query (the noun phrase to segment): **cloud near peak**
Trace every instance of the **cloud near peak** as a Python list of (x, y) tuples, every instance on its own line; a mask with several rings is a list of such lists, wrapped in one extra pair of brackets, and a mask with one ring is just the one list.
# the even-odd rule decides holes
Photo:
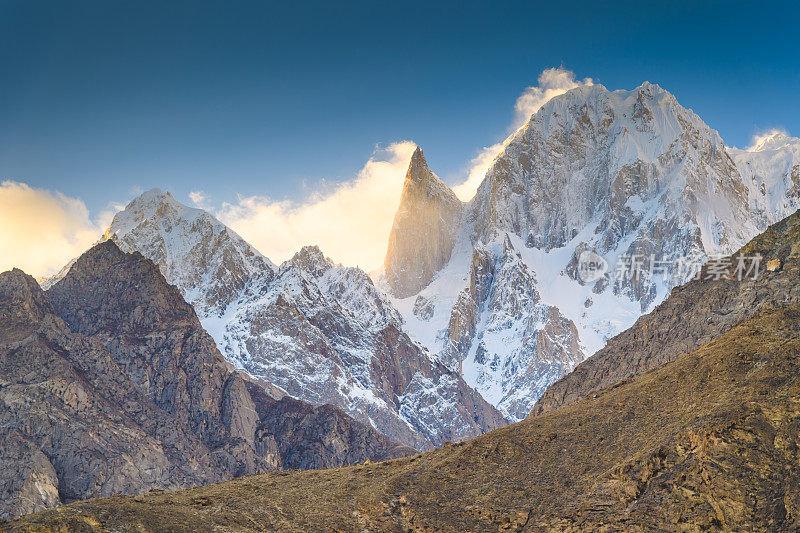
[(514, 107), (514, 118), (509, 128), (510, 134), (504, 141), (493, 145), (481, 148), (476, 156), (471, 160), (469, 169), (466, 179), (461, 183), (453, 187), (453, 190), (462, 201), (469, 201), (475, 194), (486, 173), (491, 166), (494, 160), (518, 131), (528, 123), (532, 115), (551, 99), (577, 87), (593, 85), (593, 80), (589, 78), (577, 80), (573, 71), (560, 67), (547, 69), (540, 73), (538, 80), (538, 86), (527, 87), (518, 98)]
[[(410, 141), (402, 141), (377, 150), (352, 180), (339, 184), (325, 192), (315, 191), (302, 202), (278, 201), (265, 196), (239, 197), (236, 202), (223, 204), (215, 210), (213, 199), (201, 190), (189, 192), (190, 203), (213, 214), (273, 261), (279, 263), (290, 258), (304, 245), (316, 244), (333, 260), (349, 266), (359, 266), (368, 271), (376, 269), (382, 265), (394, 216), (399, 204), (405, 174), (416, 144)], [(114, 214), (124, 207), (116, 204), (92, 219), (84, 202), (58, 192), (34, 188), (22, 182), (4, 181), (0, 183), (0, 272), (17, 267), (36, 277), (52, 275), (95, 243), (110, 224)]]
[(31, 275), (39, 277), (53, 274), (62, 268), (68, 261), (82, 253), (96, 242), (113, 217), (113, 210), (103, 211), (97, 219), (92, 220), (83, 201), (44, 189), (33, 188), (23, 182), (3, 181), (0, 185), (0, 272), (16, 267)]
[[(323, 191), (316, 191), (300, 202), (281, 201), (265, 196), (240, 196), (236, 202), (222, 204), (216, 209), (214, 200), (200, 190), (190, 192), (189, 199), (194, 205), (210, 212), (276, 263), (288, 259), (304, 245), (316, 244), (333, 260), (349, 266), (359, 266), (368, 271), (376, 269), (382, 265), (392, 224), (400, 199), (405, 174), (416, 144), (410, 141), (401, 141), (376, 151), (354, 178)], [(17, 266), (36, 276), (52, 274), (95, 242), (111, 221), (115, 209), (103, 212), (96, 218), (91, 218), (82, 200), (12, 181), (0, 183), (0, 271)], [(532, 115), (549, 100), (574, 88), (593, 84), (591, 79), (578, 80), (572, 71), (559, 67), (545, 70), (538, 76), (538, 85), (526, 88), (515, 102), (513, 120), (509, 126), (510, 137), (506, 141), (482, 148), (470, 163), (466, 179), (452, 189), (463, 202), (472, 198), (491, 164), (514, 134), (527, 123)]]
[[(406, 140), (377, 151), (353, 180), (343, 183), (329, 194), (313, 194), (306, 201), (298, 203), (274, 200), (264, 196), (241, 197), (235, 204), (225, 204), (215, 213), (220, 220), (231, 227), (273, 261), (279, 262), (289, 258), (303, 245), (316, 244), (331, 258), (346, 265), (359, 266), (369, 271), (381, 267), (384, 258), (390, 230), (399, 201), (404, 177), (415, 143)], [(508, 128), (512, 135), (505, 142), (482, 148), (472, 161), (466, 179), (452, 189), (463, 202), (472, 198), (491, 164), (514, 133), (524, 126), (538, 109), (552, 98), (575, 88), (594, 84), (590, 78), (578, 80), (572, 71), (559, 67), (545, 70), (538, 76), (538, 85), (525, 88), (515, 103), (513, 121)], [(191, 194), (193, 203), (207, 209), (207, 197), (200, 191)]]
[[(277, 201), (265, 196), (240, 197), (236, 203), (226, 203), (214, 214), (275, 263), (288, 259), (304, 245), (317, 244), (325, 254), (335, 261), (350, 266), (359, 266), (368, 272), (382, 266), (390, 231), (399, 202), (405, 173), (416, 144), (410, 141), (402, 141), (376, 151), (353, 180), (343, 183), (327, 194), (315, 193), (304, 202)], [(200, 194), (193, 201), (205, 202), (205, 197)]]
[(772, 128), (772, 129), (756, 134), (752, 137), (751, 144), (744, 150), (751, 151), (756, 151), (763, 147), (766, 143), (776, 137), (788, 137), (789, 135), (787, 130), (780, 128)]

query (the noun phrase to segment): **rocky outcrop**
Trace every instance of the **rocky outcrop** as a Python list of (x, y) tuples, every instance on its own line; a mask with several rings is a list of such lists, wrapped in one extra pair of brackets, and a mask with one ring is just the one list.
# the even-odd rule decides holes
[[(208, 442), (194, 433), (190, 427), (156, 405), (128, 376), (101, 341), (72, 332), (55, 311), (35, 281), (20, 271), (0, 273), (0, 323), (7, 324), (0, 337), (0, 398), (0, 432), (3, 436), (2, 462), (8, 467), (0, 470), (4, 492), (1, 512), (6, 516), (35, 511), (61, 503), (90, 497), (144, 491), (155, 488), (172, 488), (218, 481), (231, 477)], [(251, 462), (260, 464), (252, 473), (273, 467), (251, 453)], [(22, 325), (14, 319), (22, 314), (37, 318)]]
[[(45, 294), (32, 278), (17, 269), (0, 274), (0, 437), (4, 444), (0, 453), (0, 516), (12, 517), (80, 499), (205, 484), (282, 467), (286, 463), (296, 467), (322, 465), (335, 466), (404, 455), (413, 451), (396, 445), (333, 408), (317, 412), (314, 424), (300, 435), (283, 436), (272, 428), (286, 417), (305, 418), (311, 407), (299, 402), (285, 403), (283, 410), (259, 409), (269, 397), (261, 387), (231, 369), (176, 288), (167, 283), (155, 265), (139, 254), (125, 254), (110, 240), (92, 248), (73, 263), (68, 274)], [(300, 455), (303, 461), (289, 460)]]
[(47, 456), (32, 442), (16, 431), (2, 431), (3, 452), (0, 456), (0, 469), (7, 474), (0, 478), (0, 499), (3, 503), (0, 512), (0, 517), (16, 517), (54, 507), (61, 503), (59, 492), (59, 480), (55, 469)]
[(429, 283), (438, 270), (449, 260), (456, 238), (463, 206), (455, 195), (428, 167), (421, 148), (417, 147), (411, 159), (404, 183), (400, 203), (389, 238), (387, 252), (384, 264), (386, 279), (394, 295), (401, 298), (416, 294)]
[(372, 428), (354, 421), (338, 408), (331, 405), (313, 406), (286, 396), (278, 400), (271, 397), (260, 386), (248, 382), (248, 389), (254, 401), (254, 408), (261, 424), (259, 431), (266, 432), (274, 437), (276, 444), (275, 452), (283, 468), (290, 469), (328, 468), (358, 463), (368, 460), (378, 460), (413, 455), (416, 450), (395, 443), (384, 437), (376, 434)]
[(413, 315), (424, 321), (430, 320), (434, 313), (434, 306), (432, 302), (428, 299), (419, 295), (414, 302), (413, 311)]
[(57, 314), (62, 317), (73, 332), (98, 339), (106, 347), (122, 370), (153, 403), (170, 414), (202, 439), (226, 464), (237, 465), (233, 472), (240, 475), (259, 469), (256, 455), (239, 445), (241, 441), (253, 445), (254, 420), (246, 420), (253, 408), (239, 376), (232, 372), (217, 350), (213, 340), (202, 328), (192, 307), (185, 302), (176, 288), (168, 284), (156, 266), (139, 254), (125, 254), (111, 241), (105, 241), (80, 257), (66, 276), (46, 293)]
[[(571, 373), (549, 387), (533, 409), (533, 414), (539, 415), (580, 400), (600, 390), (663, 365), (726, 332), (739, 322), (768, 308), (800, 303), (800, 287), (796, 283), (800, 269), (800, 213), (796, 213), (773, 226), (730, 257), (722, 259), (718, 264), (727, 265), (727, 276), (719, 278), (706, 266), (697, 279), (673, 290), (669, 298), (650, 313), (640, 318), (633, 327), (610, 340), (605, 348), (581, 364)], [(741, 281), (735, 270), (743, 267)], [(760, 257), (759, 265), (750, 259)], [(769, 269), (770, 262), (779, 267)]]
[(452, 368), (457, 368), (462, 371), (463, 361), (467, 356), (472, 345), (478, 323), (480, 313), (488, 296), (494, 280), (494, 258), (491, 251), (479, 246), (474, 248), (469, 273), (469, 286), (463, 289), (459, 294), (450, 316), (447, 333), (447, 342), (443, 351), (444, 360), (448, 362)]

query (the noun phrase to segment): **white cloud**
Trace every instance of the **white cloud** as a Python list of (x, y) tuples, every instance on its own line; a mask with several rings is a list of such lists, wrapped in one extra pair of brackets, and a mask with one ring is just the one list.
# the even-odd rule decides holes
[(573, 72), (566, 69), (562, 67), (546, 69), (538, 76), (538, 86), (527, 87), (518, 98), (515, 104), (515, 112), (513, 121), (509, 128), (511, 135), (504, 141), (481, 149), (476, 157), (472, 159), (466, 180), (460, 184), (453, 187), (453, 190), (462, 201), (468, 201), (473, 197), (490, 166), (516, 132), (527, 124), (531, 116), (553, 97), (563, 94), (572, 89), (582, 86), (593, 85), (592, 79), (576, 80)]
[[(302, 245), (316, 244), (335, 261), (372, 270), (382, 265), (392, 222), (400, 199), (404, 177), (410, 157), (416, 145), (408, 140), (377, 151), (353, 179), (330, 190), (321, 182), (318, 190), (301, 202), (277, 201), (265, 196), (240, 197), (237, 203), (225, 203), (215, 215), (275, 262), (290, 258)], [(82, 201), (56, 192), (32, 188), (23, 183), (7, 181), (0, 185), (0, 270), (17, 266), (34, 275), (40, 276), (52, 273), (93, 244), (110, 222), (114, 212), (110, 210), (93, 220)], [(538, 86), (526, 88), (516, 102), (513, 122), (508, 129), (513, 132), (524, 126), (532, 115), (550, 99), (573, 88), (592, 84), (592, 79), (577, 80), (571, 71), (561, 67), (544, 70), (538, 78)], [(501, 152), (506, 141), (482, 148), (471, 162), (466, 180), (452, 189), (463, 200), (470, 200), (496, 156)], [(189, 193), (190, 201), (198, 207), (211, 211), (212, 201), (203, 190)]]
[(754, 135), (751, 142), (751, 146), (746, 148), (747, 151), (755, 151), (757, 150), (768, 141), (777, 136), (781, 136), (788, 137), (789, 135), (786, 130), (779, 128), (774, 128), (764, 132)]
[(551, 99), (573, 89), (583, 86), (593, 86), (593, 81), (590, 77), (583, 80), (576, 80), (573, 72), (566, 69), (562, 67), (546, 69), (539, 75), (538, 80), (539, 85), (526, 88), (516, 102), (515, 107), (515, 118), (512, 127), (515, 131), (526, 124), (532, 115)]
[(189, 193), (189, 197), (192, 203), (197, 207), (203, 209), (208, 209), (208, 202), (209, 198), (204, 191), (192, 191)]
[(264, 196), (241, 197), (236, 204), (224, 204), (216, 214), (219, 219), (233, 229), (273, 261), (278, 262), (288, 259), (303, 245), (318, 244), (323, 252), (337, 262), (371, 271), (382, 265), (393, 219), (398, 206), (405, 174), (412, 154), (416, 146), (412, 141), (393, 143), (386, 149), (378, 150), (359, 172), (355, 179), (340, 185), (328, 193), (315, 193), (303, 202), (276, 201)]
[(55, 273), (69, 261), (83, 252), (96, 241), (110, 222), (114, 214), (113, 210), (104, 211), (97, 219), (91, 220), (85, 204), (79, 199), (68, 197), (58, 192), (33, 188), (23, 182), (3, 181), (0, 185), (0, 272), (17, 267), (34, 276), (43, 276)]
[(464, 202), (471, 200), (474, 196), (497, 155), (499, 155), (505, 145), (505, 141), (481, 149), (476, 157), (470, 161), (470, 166), (466, 180), (459, 184), (452, 187), (452, 189), (458, 198)]

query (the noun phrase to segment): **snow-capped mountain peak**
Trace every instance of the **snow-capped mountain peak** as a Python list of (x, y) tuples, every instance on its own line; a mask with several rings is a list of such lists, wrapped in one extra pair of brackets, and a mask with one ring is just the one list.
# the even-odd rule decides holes
[(332, 261), (325, 257), (323, 253), (317, 245), (308, 245), (303, 247), (294, 255), (290, 261), (291, 265), (301, 269), (311, 274), (315, 277), (319, 277), (331, 268), (335, 266)]
[(317, 246), (305, 246), (290, 259), (277, 267), (209, 213), (182, 205), (169, 194), (154, 188), (134, 200), (118, 214), (105, 234), (125, 250), (138, 251), (155, 262), (168, 281), (176, 286), (194, 307), (204, 328), (211, 334), (224, 356), (237, 367), (299, 399), (315, 404), (331, 403), (394, 440), (420, 449), (480, 434), (507, 422), (456, 374), (448, 370), (403, 331), (403, 318), (365, 272), (332, 263)]
[(783, 132), (775, 131), (759, 138), (755, 146), (750, 149), (729, 148), (728, 152), (735, 163), (748, 192), (749, 217), (754, 220), (759, 228), (763, 228), (791, 214), (800, 207), (800, 139), (789, 136)]
[(774, 130), (762, 136), (757, 139), (757, 144), (748, 151), (757, 152), (771, 150), (779, 150), (794, 146), (797, 147), (800, 143), (800, 139), (794, 138), (782, 131)]
[[(604, 345), (607, 339), (626, 328), (693, 273), (683, 265), (734, 251), (767, 226), (797, 208), (800, 170), (791, 140), (774, 134), (754, 152), (728, 150), (717, 133), (661, 86), (646, 82), (633, 90), (610, 90), (601, 85), (578, 87), (550, 100), (506, 141), (473, 199), (465, 207), (456, 227), (445, 228), (455, 237), (449, 260), (436, 271), (407, 269), (406, 278), (427, 280), (418, 291), (393, 292), (410, 332), (454, 367), (463, 366), (465, 378), (511, 418), (521, 418), (550, 382)], [(608, 267), (604, 275), (587, 282), (577, 276), (577, 267), (585, 253)], [(409, 220), (425, 217), (412, 212), (414, 203), (405, 203), (397, 216)], [(547, 344), (544, 356), (519, 347)], [(530, 316), (544, 317), (546, 309), (553, 322), (531, 322)], [(641, 263), (645, 269), (629, 274), (629, 266)], [(408, 248), (405, 257), (425, 252)]]
[(144, 193), (130, 202), (125, 209), (116, 214), (103, 239), (112, 239), (125, 251), (138, 251), (155, 262), (168, 281), (177, 286), (201, 316), (209, 315), (222, 316), (230, 304), (238, 298), (250, 280), (257, 277), (265, 284), (274, 276), (275, 265), (231, 230), (207, 212), (181, 204), (169, 193), (156, 188)]

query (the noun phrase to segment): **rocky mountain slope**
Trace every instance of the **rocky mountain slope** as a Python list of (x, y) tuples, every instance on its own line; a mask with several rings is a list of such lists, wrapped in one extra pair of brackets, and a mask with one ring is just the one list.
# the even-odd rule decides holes
[(7, 527), (12, 531), (33, 527), (127, 530), (152, 530), (167, 527), (177, 531), (303, 531), (328, 529), (370, 531), (735, 531), (786, 531), (800, 529), (799, 438), (800, 405), (800, 305), (766, 308), (697, 348), (676, 357), (673, 361), (570, 404), (468, 441), (409, 458), (347, 468), (254, 476), (206, 487), (172, 493), (86, 501), (28, 517)]
[[(666, 298), (670, 291), (692, 277), (703, 260), (732, 252), (757, 233), (800, 206), (800, 140), (775, 133), (749, 151), (726, 147), (718, 134), (656, 84), (645, 83), (631, 91), (610, 91), (600, 85), (578, 88), (549, 101), (507, 141), (472, 201), (464, 205), (428, 167), (420, 148), (412, 156), (390, 238), (383, 273), (374, 283), (362, 271), (333, 264), (316, 247), (305, 247), (292, 259), (277, 267), (208, 213), (181, 205), (170, 194), (156, 189), (143, 194), (116, 216), (106, 235), (128, 251), (139, 251), (154, 262), (197, 311), (201, 321), (228, 360), (269, 386), (314, 405), (332, 404), (398, 442), (420, 449), (468, 438), (527, 415), (544, 390)], [(599, 267), (587, 276), (586, 265)]]
[(607, 346), (581, 364), (570, 374), (550, 386), (534, 407), (533, 414), (541, 414), (581, 399), (600, 389), (608, 387), (671, 361), (731, 329), (736, 324), (769, 308), (800, 304), (800, 286), (797, 282), (800, 277), (800, 211), (777, 223), (723, 262), (731, 266), (732, 275), (740, 257), (762, 257), (757, 278), (753, 280), (751, 275), (742, 283), (733, 275), (717, 279), (707, 264), (698, 279), (674, 289), (669, 298), (650, 313), (640, 318), (634, 326), (609, 341)]
[[(796, 172), (799, 140), (778, 136), (754, 151), (727, 149), (719, 135), (657, 84), (645, 83), (631, 91), (610, 91), (600, 85), (577, 88), (552, 99), (506, 142), (474, 197), (464, 208), (449, 261), (433, 276), (423, 267), (419, 279), (431, 282), (415, 294), (399, 291), (387, 280), (395, 270), (388, 254), (382, 285), (395, 296), (394, 302), (406, 321), (407, 330), (454, 369), (462, 367), (465, 379), (511, 419), (523, 419), (546, 387), (666, 298), (671, 289), (690, 279), (704, 260), (732, 252), (798, 206)], [(390, 242), (413, 257), (413, 246), (425, 247), (413, 230), (395, 225)], [(402, 200), (405, 220), (414, 220), (413, 202)], [(588, 277), (580, 270), (589, 259), (600, 267)]]
[(213, 337), (226, 359), (256, 378), (273, 385), (293, 397), (317, 405), (332, 404), (396, 441), (419, 449), (472, 437), (505, 424), (505, 419), (454, 372), (447, 368), (404, 332), (402, 317), (362, 270), (335, 265), (314, 246), (305, 247), (290, 260), (276, 267), (208, 213), (179, 204), (170, 194), (155, 189), (142, 194), (117, 215), (105, 234), (126, 251), (138, 251), (156, 263), (169, 282), (175, 285), (196, 310), (204, 327)]
[(410, 454), (411, 450), (397, 445), (331, 407), (320, 409), (286, 398), (277, 400), (241, 374), (233, 372), (176, 288), (168, 284), (155, 265), (138, 254), (125, 254), (110, 240), (92, 248), (75, 261), (65, 276), (45, 294), (33, 279), (17, 269), (0, 274), (0, 435), (4, 444), (0, 456), (0, 516), (13, 517), (78, 499), (204, 484), (283, 467), (337, 466)]

